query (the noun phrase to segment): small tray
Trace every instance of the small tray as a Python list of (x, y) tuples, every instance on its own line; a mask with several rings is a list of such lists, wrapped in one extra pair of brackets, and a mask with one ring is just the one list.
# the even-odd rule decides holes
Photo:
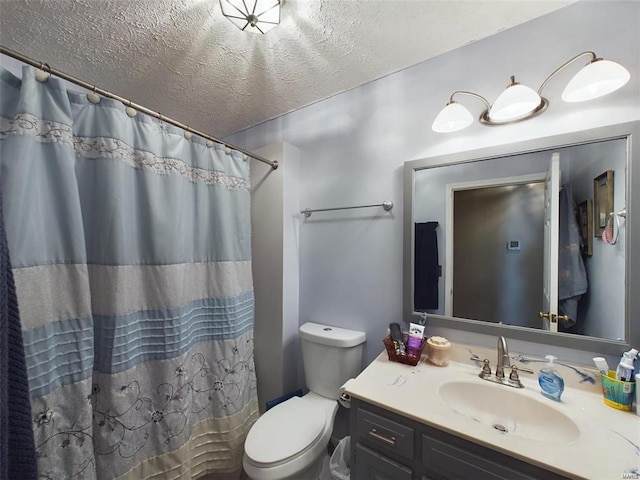
[[(421, 357), (422, 352), (426, 343), (426, 339), (423, 338), (420, 348), (417, 355), (413, 355), (409, 354), (403, 355), (396, 354), (393, 340), (392, 340), (390, 335), (387, 335), (383, 340), (390, 361), (393, 361), (413, 366), (416, 366), (419, 361)], [(406, 332), (403, 336), (405, 346), (407, 343), (408, 335)]]

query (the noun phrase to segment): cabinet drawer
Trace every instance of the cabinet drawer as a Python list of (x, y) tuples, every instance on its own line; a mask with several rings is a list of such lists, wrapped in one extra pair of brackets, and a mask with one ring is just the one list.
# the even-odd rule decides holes
[(370, 412), (365, 409), (358, 409), (357, 430), (359, 437), (364, 443), (386, 451), (394, 453), (409, 460), (413, 459), (414, 451), (414, 430), (411, 428)]
[(371, 450), (358, 443), (355, 448), (357, 478), (353, 480), (412, 480), (412, 470), (391, 460), (378, 453)]

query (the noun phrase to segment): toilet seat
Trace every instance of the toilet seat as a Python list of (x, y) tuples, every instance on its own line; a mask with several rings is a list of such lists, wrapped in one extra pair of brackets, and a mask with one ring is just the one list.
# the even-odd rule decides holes
[[(322, 435), (325, 425), (325, 409), (315, 403), (304, 400), (300, 397), (292, 397), (292, 398), (272, 408), (259, 418), (250, 430), (245, 443), (245, 453), (256, 466), (265, 467), (272, 466), (282, 463), (312, 447)], [(273, 441), (276, 434), (278, 441)]]

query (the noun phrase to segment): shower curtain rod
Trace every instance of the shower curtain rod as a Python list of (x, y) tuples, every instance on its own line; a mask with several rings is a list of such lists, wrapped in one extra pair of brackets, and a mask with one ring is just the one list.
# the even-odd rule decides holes
[(261, 156), (239, 147), (192, 128), (178, 121), (142, 106), (111, 92), (104, 90), (77, 78), (51, 67), (48, 64), (36, 61), (19, 53), (0, 45), (0, 53), (4, 54), (25, 63), (37, 68), (101, 95), (121, 102), (127, 106), (201, 137), (240, 152), (260, 162), (270, 165), (272, 169), (276, 170), (280, 164), (276, 161), (269, 160)]

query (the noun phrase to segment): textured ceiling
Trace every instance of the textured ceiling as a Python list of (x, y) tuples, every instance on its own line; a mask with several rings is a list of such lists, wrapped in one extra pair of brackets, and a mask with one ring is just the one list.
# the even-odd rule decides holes
[(215, 136), (222, 137), (392, 73), (567, 5), (573, 1), (512, 0), (508, 1), (350, 0), (287, 0), (283, 5), (280, 25), (263, 36), (242, 32), (222, 16), (218, 0), (0, 0), (0, 41), (2, 45)]

